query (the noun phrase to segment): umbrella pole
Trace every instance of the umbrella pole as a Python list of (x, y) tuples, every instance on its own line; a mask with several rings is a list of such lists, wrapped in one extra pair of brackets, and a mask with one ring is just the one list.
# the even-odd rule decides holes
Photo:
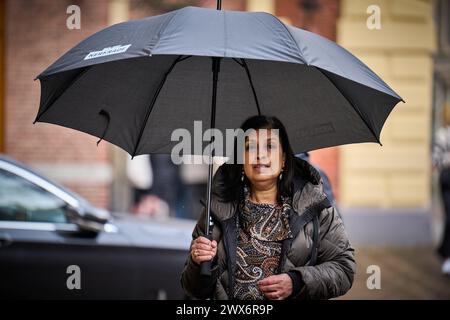
[[(207, 192), (206, 214), (205, 221), (205, 237), (212, 241), (212, 231), (213, 223), (211, 217), (211, 197), (212, 191), (213, 169), (213, 159), (215, 151), (214, 148), (214, 135), (212, 135), (210, 142), (211, 150), (209, 158)], [(212, 99), (211, 108), (211, 118), (210, 127), (211, 129), (215, 128), (216, 103), (218, 74), (220, 70), (220, 58), (214, 56), (212, 59), (213, 85)], [(201, 275), (207, 276), (211, 276), (211, 261), (201, 263)]]
[[(214, 135), (212, 135), (210, 141), (211, 151), (209, 159), (207, 191), (206, 215), (205, 220), (205, 237), (212, 241), (212, 231), (213, 223), (211, 217), (211, 205), (212, 183), (213, 175), (214, 139)], [(214, 56), (212, 59), (213, 85), (210, 127), (211, 129), (215, 128), (215, 119), (216, 105), (217, 87), (218, 75), (220, 67), (220, 58)], [(211, 276), (211, 260), (206, 262), (202, 262), (201, 267), (201, 275), (206, 276)], [(221, 0), (217, 0), (217, 10), (221, 10)]]

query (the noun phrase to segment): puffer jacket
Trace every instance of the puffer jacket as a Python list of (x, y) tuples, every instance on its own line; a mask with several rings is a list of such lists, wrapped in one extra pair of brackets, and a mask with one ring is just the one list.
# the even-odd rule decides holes
[[(344, 294), (351, 288), (356, 270), (354, 251), (349, 242), (343, 223), (333, 206), (323, 204), (328, 202), (324, 193), (322, 180), (317, 170), (305, 160), (295, 158), (295, 173), (293, 185), (292, 209), (289, 214), (290, 224), (294, 239), (283, 241), (279, 273), (294, 271), (300, 275), (303, 285), (300, 293), (292, 297), (300, 299), (330, 299)], [(186, 294), (191, 297), (201, 299), (232, 299), (232, 290), (234, 283), (234, 272), (236, 265), (236, 221), (238, 214), (238, 205), (233, 202), (222, 202), (213, 194), (211, 200), (211, 215), (215, 224), (212, 233), (212, 238), (218, 242), (217, 254), (213, 264), (210, 277), (201, 275), (199, 266), (188, 256), (181, 278), (181, 284)], [(305, 216), (315, 212), (318, 217), (316, 239), (316, 263), (311, 265), (314, 230), (313, 221), (303, 224)], [(205, 215), (204, 207), (193, 233), (193, 239), (204, 235)], [(213, 189), (224, 173), (221, 166), (213, 177)]]

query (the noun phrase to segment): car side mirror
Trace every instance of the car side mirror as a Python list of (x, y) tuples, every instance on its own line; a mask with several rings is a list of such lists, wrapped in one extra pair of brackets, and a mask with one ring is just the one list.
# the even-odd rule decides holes
[(104, 230), (104, 226), (108, 221), (110, 219), (110, 215), (108, 211), (90, 206), (86, 208), (79, 208), (67, 207), (67, 218), (70, 223), (77, 225), (81, 232), (91, 233), (98, 234)]

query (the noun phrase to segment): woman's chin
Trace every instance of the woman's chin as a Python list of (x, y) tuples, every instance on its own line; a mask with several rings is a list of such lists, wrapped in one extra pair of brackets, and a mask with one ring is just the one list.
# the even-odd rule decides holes
[(265, 172), (257, 172), (259, 173), (254, 173), (250, 179), (250, 181), (259, 182), (267, 182), (271, 181), (276, 180), (276, 176), (271, 172), (263, 173)]

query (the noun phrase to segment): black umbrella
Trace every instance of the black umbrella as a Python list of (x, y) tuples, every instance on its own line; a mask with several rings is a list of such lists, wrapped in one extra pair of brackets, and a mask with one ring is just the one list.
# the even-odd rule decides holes
[[(362, 62), (337, 44), (313, 33), (286, 25), (271, 14), (215, 10), (193, 7), (188, 7), (165, 14), (113, 25), (89, 37), (70, 50), (37, 77), (41, 83), (41, 99), (36, 121), (56, 124), (82, 131), (106, 140), (122, 148), (133, 156), (151, 153), (170, 153), (178, 141), (171, 141), (171, 133), (178, 128), (184, 128), (194, 135), (194, 119), (225, 132), (225, 128), (236, 128), (244, 119), (256, 114), (275, 115), (286, 125), (295, 153), (326, 147), (359, 142), (380, 142), (380, 133), (389, 114), (401, 98)], [(210, 216), (212, 169), (210, 164), (207, 188), (206, 235), (210, 234)], [(205, 141), (202, 146), (200, 153), (212, 141)]]

